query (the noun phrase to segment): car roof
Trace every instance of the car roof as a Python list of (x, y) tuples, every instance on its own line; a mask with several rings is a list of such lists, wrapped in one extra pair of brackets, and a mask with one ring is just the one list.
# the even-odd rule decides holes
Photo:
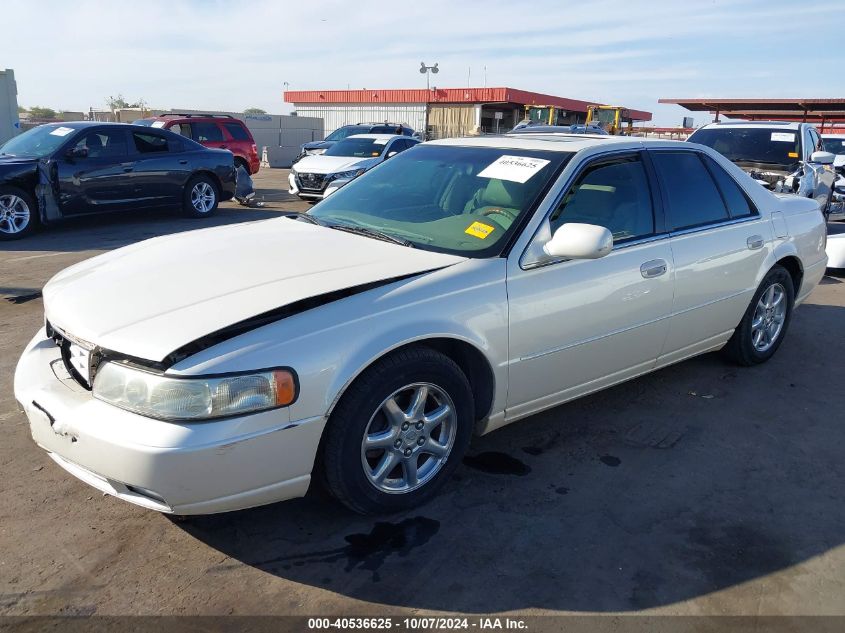
[(772, 128), (798, 130), (803, 125), (807, 125), (800, 122), (772, 121), (721, 121), (708, 124), (698, 129), (729, 128)]
[(116, 122), (86, 121), (73, 121), (71, 122), (59, 122), (42, 124), (45, 126), (58, 127), (64, 127), (76, 130), (84, 129), (94, 127), (114, 127), (129, 128), (148, 132), (152, 130), (157, 130), (172, 134), (172, 132), (158, 128), (151, 128), (146, 126), (136, 125), (128, 123)]
[(563, 152), (577, 152), (584, 149), (600, 146), (612, 146), (617, 149), (652, 147), (682, 147), (690, 150), (690, 144), (682, 141), (674, 141), (625, 136), (579, 134), (552, 133), (548, 134), (530, 134), (496, 135), (453, 138), (430, 141), (424, 145), (434, 145), (480, 147), (507, 149), (558, 151)]
[(389, 134), (357, 134), (346, 137), (347, 139), (352, 138), (362, 138), (378, 140), (388, 140), (396, 138), (408, 138), (403, 135)]

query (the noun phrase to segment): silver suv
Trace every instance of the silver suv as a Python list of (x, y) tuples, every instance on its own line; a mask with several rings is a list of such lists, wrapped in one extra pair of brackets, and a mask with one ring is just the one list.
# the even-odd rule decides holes
[(770, 121), (750, 122), (714, 122), (699, 128), (687, 140), (715, 149), (748, 173), (759, 183), (772, 191), (790, 193), (815, 199), (826, 216), (830, 213), (832, 191), (836, 177), (833, 166), (834, 154), (825, 151), (819, 132), (811, 124)]

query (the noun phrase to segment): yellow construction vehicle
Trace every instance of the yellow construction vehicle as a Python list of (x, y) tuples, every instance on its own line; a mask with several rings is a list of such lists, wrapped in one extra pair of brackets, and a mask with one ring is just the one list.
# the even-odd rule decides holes
[(525, 115), (524, 120), (530, 122), (530, 124), (553, 125), (567, 125), (564, 121), (568, 113), (557, 106), (537, 105), (525, 105)]
[(633, 123), (629, 109), (619, 106), (597, 105), (589, 105), (587, 110), (586, 125), (598, 125), (610, 134), (615, 135), (625, 134), (629, 135), (632, 133)]

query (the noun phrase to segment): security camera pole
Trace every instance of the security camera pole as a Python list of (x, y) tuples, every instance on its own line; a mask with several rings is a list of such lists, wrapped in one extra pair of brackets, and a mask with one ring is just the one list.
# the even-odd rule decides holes
[(432, 66), (426, 66), (425, 62), (421, 62), (419, 72), (426, 75), (427, 85), (427, 89), (430, 90), (430, 73), (438, 74), (439, 70), (438, 67), (438, 63), (436, 63)]

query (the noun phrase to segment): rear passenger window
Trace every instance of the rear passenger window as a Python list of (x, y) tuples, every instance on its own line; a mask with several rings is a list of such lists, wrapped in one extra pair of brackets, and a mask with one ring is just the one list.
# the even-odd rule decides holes
[(748, 199), (734, 180), (726, 171), (711, 158), (705, 156), (704, 159), (720, 190), (727, 205), (731, 218), (736, 218), (747, 217), (756, 214)]
[(728, 220), (729, 216), (721, 197), (712, 178), (697, 154), (693, 152), (675, 152), (653, 151), (651, 156), (660, 181), (668, 199), (668, 223), (671, 230), (681, 230)]
[(234, 140), (243, 141), (247, 141), (251, 140), (249, 135), (246, 129), (241, 125), (237, 123), (225, 123), (224, 126)]
[(198, 142), (220, 142), (224, 141), (222, 130), (218, 127), (216, 123), (210, 122), (197, 122), (191, 124), (193, 132), (192, 138)]
[(566, 194), (560, 206), (549, 216), (553, 233), (562, 224), (571, 222), (593, 224), (606, 227), (611, 231), (615, 242), (651, 235), (655, 232), (651, 195), (645, 171), (639, 158), (631, 157), (601, 163), (588, 167)]
[(158, 135), (134, 132), (133, 137), (135, 146), (138, 152), (143, 154), (161, 152), (168, 152), (168, 143), (166, 138)]

